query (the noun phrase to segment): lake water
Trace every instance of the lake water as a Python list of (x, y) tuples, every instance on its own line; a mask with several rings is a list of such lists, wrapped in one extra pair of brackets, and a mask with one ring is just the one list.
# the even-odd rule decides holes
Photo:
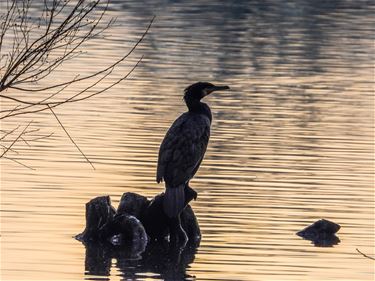
[[(156, 19), (147, 37), (127, 61), (115, 70), (109, 81), (114, 81), (129, 70), (142, 54), (145, 58), (129, 78), (107, 92), (88, 100), (56, 107), (55, 111), (76, 142), (96, 167), (94, 171), (69, 140), (49, 111), (5, 119), (0, 124), (4, 130), (33, 121), (31, 128), (41, 129), (35, 135), (54, 133), (51, 137), (30, 142), (30, 147), (19, 141), (8, 155), (30, 167), (29, 169), (5, 158), (1, 162), (1, 280), (146, 280), (154, 279), (177, 280), (356, 280), (374, 280), (374, 262), (357, 253), (356, 248), (374, 257), (374, 6), (372, 1), (212, 1), (116, 1), (111, 3), (108, 16), (118, 17), (116, 24), (108, 31), (106, 39), (97, 40), (85, 46), (87, 53), (60, 69), (52, 79), (62, 79), (100, 69), (129, 50), (145, 29), (154, 14)], [(216, 93), (206, 99), (213, 112), (212, 134), (206, 156), (198, 173), (190, 184), (199, 192), (198, 200), (192, 203), (201, 227), (202, 239), (199, 248), (183, 250), (179, 262), (173, 262), (159, 255), (144, 253), (141, 259), (130, 259), (126, 253), (112, 253), (102, 249), (87, 249), (72, 237), (83, 230), (85, 222), (85, 203), (96, 196), (109, 194), (116, 208), (123, 192), (136, 192), (151, 197), (163, 191), (163, 186), (154, 183), (158, 148), (166, 131), (175, 118), (185, 110), (182, 98), (183, 88), (196, 81), (207, 81), (231, 86), (231, 91)], [(341, 242), (333, 247), (317, 247), (294, 234), (321, 217), (342, 225), (338, 235)], [(74, 95), (79, 89), (67, 88), (64, 95)], [(2, 99), (2, 109), (13, 105)]]

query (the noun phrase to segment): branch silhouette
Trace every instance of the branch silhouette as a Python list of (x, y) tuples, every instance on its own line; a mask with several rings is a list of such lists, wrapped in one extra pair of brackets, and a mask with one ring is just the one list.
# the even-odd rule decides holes
[[(147, 35), (154, 21), (155, 16), (151, 19), (144, 31), (130, 49), (117, 59), (90, 74), (77, 74), (72, 78), (68, 78), (64, 81), (46, 79), (67, 61), (73, 60), (83, 53), (82, 48), (88, 42), (98, 38), (114, 25), (115, 19), (106, 17), (109, 5), (109, 0), (63, 0), (43, 1), (43, 6), (36, 6), (41, 11), (39, 16), (31, 15), (30, 11), (34, 8), (34, 2), (28, 0), (16, 1), (9, 0), (0, 15), (0, 100), (4, 101), (0, 113), (0, 120), (8, 120), (15, 116), (24, 115), (28, 116), (42, 111), (49, 110), (72, 142), (94, 169), (93, 164), (80, 149), (56, 114), (54, 109), (64, 104), (83, 101), (107, 91), (127, 78), (141, 63), (143, 56), (139, 58), (129, 71), (113, 81), (109, 80), (119, 66), (125, 64)], [(20, 141), (27, 143), (22, 133), (14, 138), (11, 146), (1, 145), (2, 151), (0, 158), (4, 158), (9, 151), (14, 151), (13, 146)], [(8, 131), (1, 137), (0, 141), (8, 142), (10, 136), (16, 132), (19, 126)], [(75, 88), (83, 89), (68, 97), (64, 94), (68, 88)], [(106, 87), (99, 86), (106, 81)], [(32, 93), (39, 93), (38, 98)], [(10, 157), (6, 158), (11, 160), (18, 161)]]

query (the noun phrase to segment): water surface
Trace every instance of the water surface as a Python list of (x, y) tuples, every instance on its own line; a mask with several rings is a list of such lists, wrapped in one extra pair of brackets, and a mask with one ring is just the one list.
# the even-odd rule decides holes
[[(120, 66), (112, 77), (113, 81), (128, 71), (142, 54), (145, 58), (129, 79), (99, 96), (83, 102), (63, 105), (54, 111), (95, 166), (94, 171), (70, 142), (52, 115), (47, 111), (31, 116), (21, 116), (1, 122), (2, 130), (34, 120), (33, 127), (41, 129), (39, 135), (54, 133), (51, 137), (31, 143), (31, 148), (21, 142), (14, 147), (19, 153), (11, 156), (34, 169), (29, 169), (6, 159), (1, 159), (1, 280), (98, 280), (157, 279), (238, 280), (374, 280), (374, 262), (356, 253), (355, 248), (374, 256), (374, 68), (374, 8), (370, 1), (225, 1), (188, 1), (112, 1), (108, 15), (117, 18), (117, 23), (109, 32), (105, 40), (98, 40), (85, 46), (88, 53), (59, 71), (55, 77), (72, 77), (72, 69), (85, 74), (106, 65), (126, 52), (143, 32), (153, 15), (157, 17), (147, 38), (125, 64)], [(110, 253), (104, 249), (87, 248), (72, 238), (85, 227), (84, 204), (96, 196), (109, 194), (115, 207), (124, 192), (136, 192), (152, 197), (164, 189), (155, 183), (155, 175), (158, 147), (171, 122), (186, 109), (181, 98), (183, 89), (196, 80), (231, 85), (231, 91), (214, 94), (206, 99), (213, 112), (212, 134), (205, 159), (192, 185), (199, 193), (198, 201), (191, 203), (199, 219), (203, 237), (199, 247), (185, 250), (180, 265), (172, 264), (159, 256), (160, 267), (146, 265), (157, 262), (149, 252), (139, 260), (130, 258), (126, 252)], [(294, 234), (319, 218), (331, 219), (342, 226), (338, 234), (341, 242), (333, 247), (318, 248)], [(69, 87), (65, 94), (72, 95), (79, 90)], [(10, 105), (2, 100), (3, 107)]]

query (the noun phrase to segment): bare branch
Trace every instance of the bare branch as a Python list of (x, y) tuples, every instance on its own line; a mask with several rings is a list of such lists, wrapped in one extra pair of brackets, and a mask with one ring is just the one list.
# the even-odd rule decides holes
[[(0, 82), (0, 91), (8, 88), (16, 83), (20, 77), (39, 63), (45, 64), (47, 55), (51, 53), (52, 48), (65, 39), (74, 38), (83, 38), (75, 44), (70, 44), (73, 52), (84, 42), (92, 38), (92, 34), (102, 20), (108, 6), (108, 2), (107, 0), (106, 5), (100, 16), (95, 20), (89, 20), (87, 24), (81, 24), (88, 16), (99, 4), (102, 0), (96, 0), (85, 5), (86, 0), (80, 0), (61, 24), (57, 28), (50, 31), (33, 42), (28, 48), (23, 50), (14, 62), (8, 69)], [(86, 25), (92, 25), (85, 34), (78, 35)], [(62, 55), (58, 60), (64, 60), (66, 56)], [(105, 26), (103, 30), (107, 28), (109, 26)], [(55, 20), (52, 16), (51, 21)], [(50, 21), (48, 24), (52, 24)]]
[(375, 260), (375, 258), (367, 255), (362, 252), (357, 248), (356, 247), (356, 251), (365, 257), (372, 260)]
[[(148, 33), (155, 18), (151, 19), (146, 29), (129, 50), (107, 66), (91, 74), (79, 75), (45, 85), (38, 84), (66, 62), (75, 58), (81, 54), (85, 43), (102, 35), (114, 22), (113, 18), (108, 20), (104, 18), (109, 6), (109, 0), (43, 0), (43, 5), (39, 15), (34, 12), (32, 0), (8, 0), (5, 9), (0, 14), (0, 99), (11, 101), (5, 109), (0, 110), (4, 114), (0, 119), (4, 119), (19, 115), (36, 113), (47, 110), (51, 112), (71, 141), (90, 165), (95, 168), (68, 132), (53, 109), (66, 103), (83, 101), (107, 91), (125, 79), (138, 67), (143, 57), (138, 60), (125, 75), (113, 80), (106, 87), (100, 87), (101, 83), (110, 77), (113, 73), (136, 49)], [(0, 156), (20, 164), (26, 166), (17, 160), (4, 155), (10, 151), (17, 153), (12, 147), (16, 142), (22, 141), (28, 146), (30, 141), (39, 140), (51, 136), (52, 134), (30, 138), (30, 133), (34, 133), (38, 130), (27, 130), (31, 121), (20, 134), (16, 133), (20, 126), (5, 132), (0, 138), (6, 145), (1, 144), (2, 152)], [(83, 86), (83, 89), (72, 95), (60, 97), (67, 88), (72, 85)], [(43, 96), (35, 100), (33, 92), (40, 92)], [(16, 95), (17, 91), (24, 95), (20, 97)]]
[(20, 161), (13, 158), (4, 156), (3, 158), (9, 160), (10, 160), (20, 165), (25, 167), (26, 168), (33, 170), (35, 170), (35, 168), (33, 168), (21, 162)]
[[(143, 40), (147, 34), (155, 18), (155, 15), (151, 20), (148, 26), (145, 31), (142, 35), (129, 51), (129, 52), (115, 62), (104, 69), (97, 72), (96, 73), (79, 78), (75, 78), (71, 80), (61, 83), (42, 88), (32, 89), (23, 88), (14, 86), (6, 86), (9, 88), (16, 89), (16, 90), (32, 92), (37, 92), (44, 91), (63, 86), (69, 84), (75, 83), (95, 77), (102, 74), (115, 67), (122, 62), (128, 58), (135, 50), (138, 46)], [(29, 102), (18, 99), (14, 101), (16, 101), (20, 103), (29, 104), (31, 103)], [(0, 95), (1, 98), (13, 99), (8, 96), (4, 95)]]
[(5, 35), (7, 29), (8, 29), (11, 22), (9, 19), (12, 17), (12, 13), (14, 13), (14, 7), (16, 3), (16, 1), (12, 1), (11, 7), (8, 8), (4, 21), (1, 24), (0, 44), (0, 51), (3, 43), (3, 39)]
[(92, 167), (95, 171), (95, 168), (93, 164), (86, 156), (83, 152), (70, 135), (55, 113), (49, 105), (48, 107), (60, 125), (61, 127), (64, 131), (71, 141), (76, 147), (78, 150), (86, 160)]
[(10, 146), (8, 146), (0, 156), (1, 159), (11, 148), (22, 136), (27, 129), (30, 125), (32, 122), (31, 120), (28, 124), (23, 130), (17, 137), (18, 138), (14, 139)]
[[(14, 109), (8, 110), (4, 110), (0, 111), (0, 113), (9, 112), (6, 116), (3, 117), (8, 117), (11, 113), (15, 111), (19, 111), (24, 110), (33, 106), (42, 105), (46, 101), (57, 95), (64, 90), (69, 86), (69, 85), (70, 84), (66, 85), (58, 91), (54, 93), (42, 100), (36, 103), (30, 104), (26, 106), (19, 108), (20, 105), (17, 105)], [(75, 76), (78, 77), (79, 75)]]
[[(54, 133), (50, 133), (46, 135), (32, 137), (28, 137), (27, 139), (26, 134), (26, 132), (23, 137), (19, 138), (22, 140), (26, 143), (27, 142), (32, 142), (47, 138), (51, 137)], [(2, 142), (6, 143), (14, 141), (12, 140), (2, 140)], [(29, 146), (31, 145), (27, 143), (28, 147)]]
[[(60, 102), (53, 103), (49, 103), (45, 104), (47, 106), (45, 107), (40, 109), (28, 111), (20, 112), (16, 112), (12, 114), (8, 114), (5, 116), (0, 117), (0, 120), (5, 118), (6, 117), (35, 113), (44, 111), (48, 109), (49, 109), (49, 107), (53, 108), (66, 103), (69, 102), (74, 102), (81, 101), (102, 93), (108, 90), (117, 84), (124, 80), (128, 78), (128, 77), (136, 68), (142, 60), (143, 57), (141, 57), (131, 70), (123, 77), (114, 82), (110, 85), (103, 89), (90, 95), (80, 98), (74, 99), (78, 96), (85, 92), (86, 91), (82, 91), (72, 97)], [(91, 87), (90, 85), (88, 88)]]
[[(54, 45), (55, 41), (63, 39), (67, 36), (79, 26), (80, 22), (85, 19), (90, 12), (97, 6), (100, 0), (88, 4), (82, 7), (85, 1), (80, 0), (61, 24), (49, 34), (47, 33), (36, 40), (27, 48), (23, 48), (13, 63), (9, 64), (8, 68), (0, 82), (0, 89), (5, 89), (10, 85), (15, 82), (17, 78), (21, 76), (22, 74), (44, 58), (50, 47)], [(17, 13), (23, 18), (27, 15), (19, 13)], [(17, 32), (16, 30), (14, 35), (17, 36)], [(12, 56), (16, 53), (14, 50)], [(10, 81), (6, 82), (9, 77)], [(14, 26), (18, 26), (16, 22)], [(18, 46), (15, 50), (19, 50)], [(21, 65), (22, 69), (18, 69)]]
[[(17, 151), (12, 148), (11, 148), (8, 150), (17, 154), (19, 154), (18, 151)], [(5, 145), (1, 144), (0, 145), (3, 149), (7, 149), (7, 147)], [(4, 157), (5, 159), (5, 156)]]
[(0, 131), (4, 132), (6, 133), (0, 138), (0, 140), (2, 140), (6, 137), (11, 134), (15, 131), (21, 126), (19, 124), (18, 126), (10, 131), (6, 132), (8, 131), (2, 130)]

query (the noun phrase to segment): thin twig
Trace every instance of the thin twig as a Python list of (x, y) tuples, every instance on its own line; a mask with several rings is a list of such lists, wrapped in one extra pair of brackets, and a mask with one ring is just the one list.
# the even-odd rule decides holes
[[(43, 139), (50, 137), (55, 133), (50, 133), (47, 135), (38, 136), (31, 138), (26, 138), (25, 136), (21, 138), (25, 141), (28, 142), (32, 142)], [(4, 139), (6, 140), (2, 140), (2, 142), (7, 143), (12, 142), (12, 140), (8, 140)], [(29, 143), (28, 146), (30, 146)]]
[(61, 127), (64, 131), (71, 141), (76, 147), (89, 164), (91, 165), (94, 170), (95, 170), (95, 168), (91, 161), (90, 161), (79, 147), (70, 135), (55, 113), (49, 105), (48, 106), (48, 107), (60, 125)]
[[(8, 150), (17, 154), (18, 154), (20, 153), (12, 148), (11, 148)], [(7, 149), (7, 147), (5, 145), (1, 144), (0, 145), (3, 149)], [(4, 157), (5, 159), (5, 156)]]
[[(128, 52), (119, 59), (110, 65), (103, 69), (93, 74), (85, 76), (79, 78), (75, 78), (71, 80), (46, 87), (42, 88), (31, 89), (27, 89), (18, 87), (14, 87), (10, 85), (6, 87), (22, 91), (35, 92), (37, 92), (49, 90), (53, 88), (60, 87), (69, 84), (75, 83), (95, 77), (101, 74), (106, 72), (111, 69), (115, 67), (129, 57), (143, 40), (147, 34), (151, 27), (155, 18), (155, 16), (154, 16), (149, 23), (149, 25), (141, 36)], [(0, 94), (1, 99), (2, 98), (9, 99), (20, 103), (29, 104), (35, 104), (35, 102), (30, 102), (11, 97), (6, 95)]]
[[(112, 83), (107, 87), (94, 93), (84, 97), (78, 97), (87, 91), (95, 86), (110, 74), (111, 74), (113, 70), (119, 63), (123, 61), (131, 54), (132, 54), (137, 47), (142, 41), (148, 32), (155, 18), (155, 15), (151, 20), (148, 26), (142, 35), (133, 46), (125, 55), (109, 66), (91, 75), (79, 78), (77, 76), (72, 80), (58, 85), (59, 86), (64, 86), (56, 94), (64, 90), (65, 88), (74, 83), (97, 76), (104, 73), (108, 71), (103, 77), (94, 82), (84, 90), (63, 101), (57, 101), (45, 102), (54, 95), (41, 101), (37, 102), (30, 102), (1, 94), (0, 93), (0, 98), (10, 99), (19, 103), (27, 104), (28, 106), (13, 109), (13, 110), (4, 116), (1, 116), (0, 119), (2, 119), (14, 116), (39, 112), (50, 109), (47, 106), (56, 107), (67, 102), (74, 102), (81, 101), (104, 92), (124, 80), (133, 72), (140, 62), (141, 62), (142, 58), (138, 60), (138, 61), (130, 71), (123, 77)], [(39, 105), (46, 106), (37, 110), (23, 111), (23, 110), (30, 107), (36, 106)], [(4, 110), (0, 112), (5, 112), (10, 110)], [(38, 89), (41, 90), (47, 90), (45, 89)], [(53, 85), (54, 88), (56, 85)], [(1, 93), (1, 86), (0, 91)]]
[(375, 258), (372, 257), (367, 255), (362, 252), (357, 248), (356, 247), (356, 251), (365, 257), (372, 260), (375, 260)]
[[(91, 20), (87, 19), (89, 14), (100, 4), (101, 0), (92, 1), (86, 4), (86, 0), (79, 0), (74, 6), (63, 22), (58, 25), (55, 29), (51, 30), (40, 37), (29, 45), (27, 41), (21, 52), (19, 44), (23, 41), (17, 38), (18, 32), (17, 23), (13, 29), (15, 38), (12, 43), (19, 43), (13, 50), (11, 53), (11, 59), (6, 70), (4, 75), (0, 81), (0, 90), (3, 90), (16, 83), (19, 77), (23, 76), (28, 71), (40, 64), (50, 65), (47, 59), (53, 47), (60, 42), (65, 40), (69, 41), (72, 38), (83, 38), (79, 42), (72, 47), (73, 50), (84, 42), (92, 38), (92, 32), (96, 29), (108, 7), (108, 2), (98, 19)], [(11, 23), (18, 21), (18, 16), (23, 18), (27, 15), (18, 12), (15, 16), (10, 19)], [(84, 20), (88, 20), (87, 24), (92, 26), (83, 34), (79, 33), (86, 29), (82, 28), (85, 26)], [(66, 8), (69, 1), (61, 4), (61, 9)], [(50, 17), (50, 25), (54, 20), (54, 16)], [(64, 60), (65, 56), (64, 55), (58, 60)], [(48, 12), (46, 9), (42, 12)], [(12, 12), (14, 15), (14, 8)], [(56, 9), (57, 5), (53, 8)], [(27, 31), (30, 32), (31, 28)]]
[[(142, 56), (132, 68), (124, 77), (120, 78), (105, 88), (87, 96), (79, 98), (75, 98), (85, 92), (88, 88), (92, 86), (92, 85), (76, 94), (73, 96), (63, 101), (55, 103), (56, 102), (52, 102), (45, 105), (47, 107), (44, 107), (40, 109), (33, 110), (20, 112), (15, 112), (11, 114), (7, 114), (6, 117), (9, 117), (20, 115), (35, 113), (44, 111), (49, 109), (49, 107), (53, 108), (69, 102), (76, 102), (84, 100), (92, 97), (102, 93), (108, 90), (122, 81), (128, 78), (129, 75), (135, 70), (142, 60), (144, 56)], [(5, 118), (5, 116), (0, 116), (0, 120)]]
[(34, 168), (33, 168), (13, 158), (8, 157), (4, 156), (3, 158), (9, 160), (10, 160), (29, 169), (34, 170), (36, 169)]
[[(44, 102), (50, 99), (58, 94), (67, 88), (70, 85), (66, 85), (58, 91), (54, 93), (40, 101), (34, 104), (32, 104), (25, 106), (21, 108), (18, 107), (21, 105), (17, 105), (14, 109), (10, 110), (0, 110), (0, 113), (7, 112), (9, 111), (9, 113), (3, 118), (7, 117), (15, 111), (20, 111), (24, 110), (33, 106), (41, 105)], [(78, 77), (79, 75), (79, 74), (75, 76)]]
[(15, 131), (21, 126), (19, 124), (17, 127), (9, 131), (2, 130), (0, 131), (5, 133), (0, 139), (1, 140), (3, 139), (14, 132)]
[(31, 120), (28, 124), (23, 130), (11, 144), (9, 147), (7, 147), (1, 155), (0, 158), (2, 158), (11, 148), (18, 140), (19, 139), (21, 138), (24, 133), (30, 125), (32, 122)]
[(8, 112), (9, 110), (9, 113), (3, 117), (5, 118), (11, 114), (15, 111), (19, 109), (18, 108), (21, 106), (19, 105), (18, 105), (13, 108), (14, 109), (8, 110), (0, 111), (1, 113), (4, 112)]

